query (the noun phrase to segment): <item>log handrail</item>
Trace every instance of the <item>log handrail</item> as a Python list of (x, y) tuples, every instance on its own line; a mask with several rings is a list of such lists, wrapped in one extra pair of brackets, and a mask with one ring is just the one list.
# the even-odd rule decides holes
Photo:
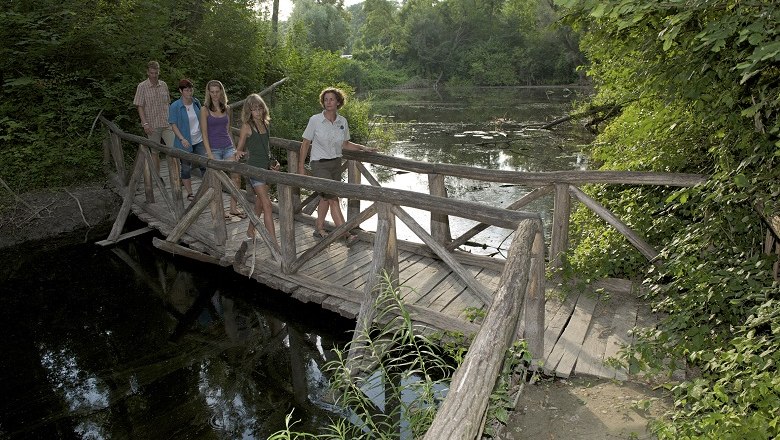
[(447, 395), (425, 436), (424, 440), (473, 440), (479, 433), (483, 416), (488, 407), (489, 398), (501, 369), (506, 351), (514, 342), (528, 288), (542, 289), (544, 275), (533, 269), (532, 259), (540, 243), (544, 246), (541, 237), (541, 221), (526, 220), (521, 223), (515, 232), (515, 239), (510, 247), (508, 259), (492, 304), (462, 363), (452, 377)]

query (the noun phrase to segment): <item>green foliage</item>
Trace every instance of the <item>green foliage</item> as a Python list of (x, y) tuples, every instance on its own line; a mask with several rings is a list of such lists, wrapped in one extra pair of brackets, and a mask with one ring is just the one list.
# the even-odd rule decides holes
[(312, 47), (334, 52), (340, 50), (347, 44), (348, 36), (347, 16), (343, 9), (331, 3), (312, 0), (297, 0), (289, 21), (294, 24), (301, 23), (307, 33), (307, 42)]
[(470, 0), (405, 1), (399, 9), (389, 0), (367, 0), (359, 11), (351, 9), (355, 22), (350, 47), (354, 56), (362, 60), (371, 59), (390, 69), (396, 69), (437, 82), (447, 82), (451, 84), (496, 86), (526, 84), (570, 83), (577, 80), (576, 67), (581, 57), (570, 29), (555, 24), (558, 19), (557, 13), (548, 2), (536, 0), (501, 0), (485, 2), (474, 2)]
[[(590, 188), (594, 195), (661, 250), (661, 266), (647, 268), (648, 299), (667, 316), (657, 329), (639, 330), (640, 342), (622, 356), (633, 372), (640, 362), (649, 371), (660, 372), (686, 361), (688, 368), (701, 374), (673, 387), (677, 407), (669, 422), (656, 425), (659, 438), (773, 438), (779, 436), (780, 389), (777, 348), (780, 344), (778, 283), (772, 279), (771, 268), (776, 258), (763, 254), (762, 242), (767, 230), (759, 215), (780, 214), (780, 135), (778, 64), (780, 57), (780, 25), (776, 19), (780, 7), (773, 2), (703, 1), (670, 2), (561, 0), (557, 3), (568, 8), (570, 22), (583, 32), (583, 48), (592, 63), (587, 69), (599, 87), (597, 102), (629, 103), (600, 136), (593, 155), (605, 169), (680, 171), (710, 174), (709, 182), (696, 188), (656, 190), (629, 188)], [(600, 274), (642, 275), (639, 259), (588, 216), (577, 213), (580, 246), (570, 261), (581, 270), (594, 262), (602, 266)]]
[[(268, 440), (309, 439), (328, 439), (399, 438), (402, 420), (410, 438), (422, 438), (432, 423), (438, 406), (454, 372), (465, 354), (465, 341), (462, 335), (453, 334), (428, 337), (413, 322), (401, 298), (400, 291), (392, 288), (386, 275), (374, 307), (378, 313), (372, 326), (361, 333), (343, 350), (334, 350), (336, 359), (326, 364), (326, 373), (330, 378), (329, 386), (336, 399), (336, 404), (344, 413), (324, 428), (325, 432), (317, 435), (292, 431), (291, 414), (287, 418), (286, 428), (272, 435)], [(524, 343), (518, 342), (507, 351), (499, 379), (490, 398), (488, 413), (488, 425), (505, 424), (512, 406), (510, 378), (531, 359)], [(382, 409), (366, 395), (378, 394), (380, 390), (385, 398)], [(358, 374), (352, 369), (370, 365), (371, 371)], [(355, 350), (356, 355), (351, 364), (347, 362), (349, 350)], [(450, 342), (442, 344), (445, 339)]]

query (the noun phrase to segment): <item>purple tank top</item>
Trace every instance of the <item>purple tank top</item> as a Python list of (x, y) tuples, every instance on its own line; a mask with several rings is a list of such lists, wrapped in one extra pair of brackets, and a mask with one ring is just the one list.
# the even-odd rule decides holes
[(211, 149), (224, 149), (232, 146), (232, 141), (228, 133), (228, 118), (226, 114), (224, 117), (213, 117), (210, 111), (207, 116), (207, 122), (208, 138)]

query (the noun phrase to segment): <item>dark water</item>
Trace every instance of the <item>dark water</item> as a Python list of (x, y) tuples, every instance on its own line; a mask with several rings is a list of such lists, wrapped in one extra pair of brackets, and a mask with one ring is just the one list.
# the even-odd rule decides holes
[(346, 332), (353, 324), (329, 312), (291, 300), (255, 282), (243, 279), (230, 270), (174, 258), (151, 247), (149, 235), (108, 250), (91, 243), (106, 236), (108, 230), (93, 235), (87, 244), (73, 244), (84, 239), (82, 232), (53, 243), (41, 243), (3, 251), (0, 290), (2, 357), (0, 375), (0, 439), (137, 439), (264, 438), (284, 426), (284, 417), (294, 408), (301, 429), (328, 423), (327, 415), (316, 403), (326, 386), (320, 369), (330, 356), (330, 348), (347, 340)]

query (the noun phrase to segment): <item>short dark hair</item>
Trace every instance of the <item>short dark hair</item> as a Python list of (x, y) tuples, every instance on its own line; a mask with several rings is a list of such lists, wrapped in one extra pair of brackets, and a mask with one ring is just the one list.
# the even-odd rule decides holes
[(178, 89), (181, 90), (187, 88), (194, 88), (193, 82), (189, 79), (185, 78), (186, 79), (181, 79), (179, 82)]

